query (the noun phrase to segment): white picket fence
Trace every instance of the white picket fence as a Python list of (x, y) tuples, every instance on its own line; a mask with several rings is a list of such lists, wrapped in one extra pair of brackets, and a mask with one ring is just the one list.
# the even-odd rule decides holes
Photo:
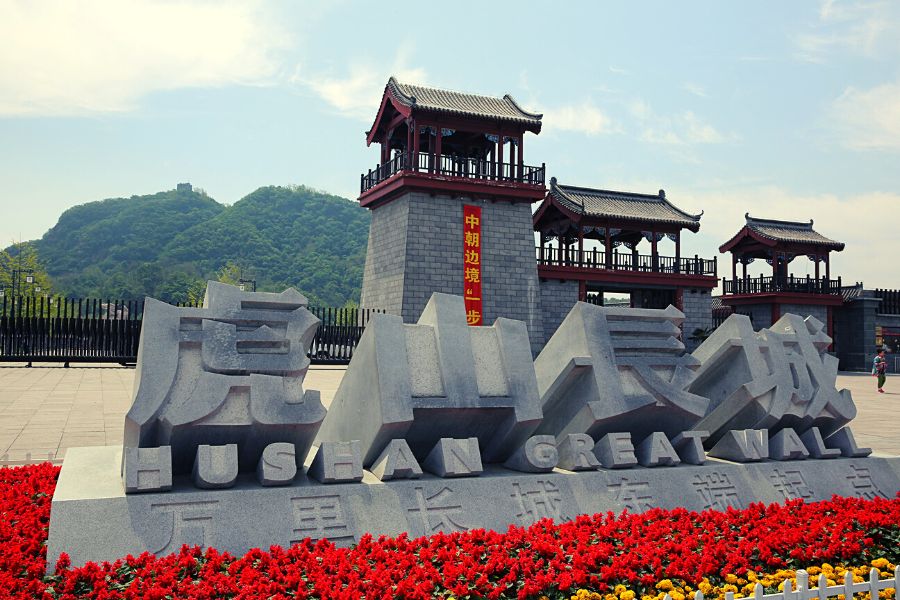
[[(900, 590), (900, 564), (894, 569), (894, 578), (880, 579), (879, 571), (873, 568), (870, 570), (868, 582), (854, 583), (852, 572), (846, 572), (843, 585), (828, 586), (827, 577), (823, 574), (818, 575), (818, 588), (809, 588), (809, 574), (803, 570), (798, 570), (796, 574), (797, 587), (795, 591), (790, 580), (785, 580), (782, 592), (771, 594), (764, 594), (764, 589), (761, 583), (756, 584), (753, 595), (748, 597), (754, 600), (826, 600), (830, 597), (844, 595), (845, 600), (853, 600), (854, 594), (869, 592), (871, 600), (877, 600), (879, 591), (891, 588), (895, 589), (895, 598), (897, 598), (896, 590)], [(697, 591), (694, 595), (694, 600), (704, 600), (703, 592)], [(735, 600), (735, 592), (726, 592), (725, 600)], [(672, 600), (668, 593), (663, 600)]]

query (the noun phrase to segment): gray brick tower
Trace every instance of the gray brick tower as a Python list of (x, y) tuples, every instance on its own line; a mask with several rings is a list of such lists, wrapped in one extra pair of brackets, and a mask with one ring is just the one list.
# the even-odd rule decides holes
[(491, 324), (498, 316), (522, 320), (527, 324), (532, 348), (536, 351), (545, 343), (541, 310), (541, 291), (537, 273), (531, 205), (544, 197), (545, 166), (527, 166), (523, 159), (523, 140), (525, 132), (540, 133), (542, 116), (524, 111), (508, 94), (500, 99), (399, 83), (392, 77), (387, 84), (374, 124), (367, 135), (367, 144), (381, 144), (381, 160), (376, 168), (361, 176), (360, 204), (372, 210), (361, 302), (361, 307), (379, 309), (402, 316), (405, 322), (415, 322), (434, 291), (464, 296), (471, 324)]

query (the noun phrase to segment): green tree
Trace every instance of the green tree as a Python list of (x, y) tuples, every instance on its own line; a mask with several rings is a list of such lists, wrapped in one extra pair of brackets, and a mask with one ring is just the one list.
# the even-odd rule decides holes
[[(14, 243), (8, 248), (0, 251), (0, 287), (7, 295), (52, 295), (53, 291), (51, 280), (33, 245), (29, 242)], [(28, 282), (29, 277), (32, 281)]]

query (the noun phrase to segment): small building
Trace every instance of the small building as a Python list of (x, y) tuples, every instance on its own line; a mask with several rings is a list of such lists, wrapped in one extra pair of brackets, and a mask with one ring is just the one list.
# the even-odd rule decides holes
[[(685, 312), (685, 343), (690, 349), (693, 345), (690, 340), (693, 330), (711, 328), (711, 291), (717, 284), (716, 260), (682, 255), (682, 231), (697, 233), (702, 214), (692, 215), (673, 205), (662, 190), (653, 195), (564, 185), (552, 178), (548, 193), (533, 217), (533, 226), (539, 237), (536, 255), (541, 283), (545, 336), (551, 336), (572, 307), (578, 300), (603, 304), (605, 294), (623, 294), (629, 297), (631, 307), (662, 308), (673, 305)], [(662, 253), (659, 246), (665, 241), (672, 246), (671, 254)]]
[[(799, 222), (755, 218), (746, 213), (744, 226), (728, 241), (718, 248), (721, 253), (731, 252), (732, 258), (732, 277), (722, 279), (722, 302), (736, 311), (752, 316), (755, 329), (768, 327), (786, 313), (814, 316), (826, 324), (826, 331), (833, 337), (834, 308), (843, 305), (840, 277), (832, 279), (830, 267), (830, 252), (844, 250), (844, 244), (826, 237), (813, 229), (813, 221)], [(795, 276), (790, 269), (793, 260), (804, 257), (814, 263), (814, 276)], [(757, 260), (764, 260), (771, 269), (771, 275), (748, 276), (748, 266)]]
[(191, 192), (192, 190), (192, 184), (190, 183), (178, 183), (176, 186), (176, 191), (179, 192)]

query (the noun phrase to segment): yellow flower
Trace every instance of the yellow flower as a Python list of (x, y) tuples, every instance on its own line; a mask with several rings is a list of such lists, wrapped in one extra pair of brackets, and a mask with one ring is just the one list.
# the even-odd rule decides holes
[(614, 594), (619, 595), (626, 591), (627, 588), (623, 585), (622, 584), (618, 584), (614, 587), (613, 592)]
[(620, 600), (634, 600), (635, 598), (635, 592), (630, 590), (627, 590), (619, 594), (619, 596)]
[(673, 591), (670, 593), (670, 597), (674, 600), (685, 600), (685, 595), (677, 591)]
[(726, 583), (730, 584), (734, 584), (737, 583), (737, 577), (733, 574), (727, 574), (725, 578)]
[(656, 589), (664, 591), (668, 591), (674, 589), (672, 582), (668, 579), (663, 579), (655, 585)]
[(699, 589), (704, 595), (708, 595), (712, 589), (711, 584), (705, 579), (698, 584)]

